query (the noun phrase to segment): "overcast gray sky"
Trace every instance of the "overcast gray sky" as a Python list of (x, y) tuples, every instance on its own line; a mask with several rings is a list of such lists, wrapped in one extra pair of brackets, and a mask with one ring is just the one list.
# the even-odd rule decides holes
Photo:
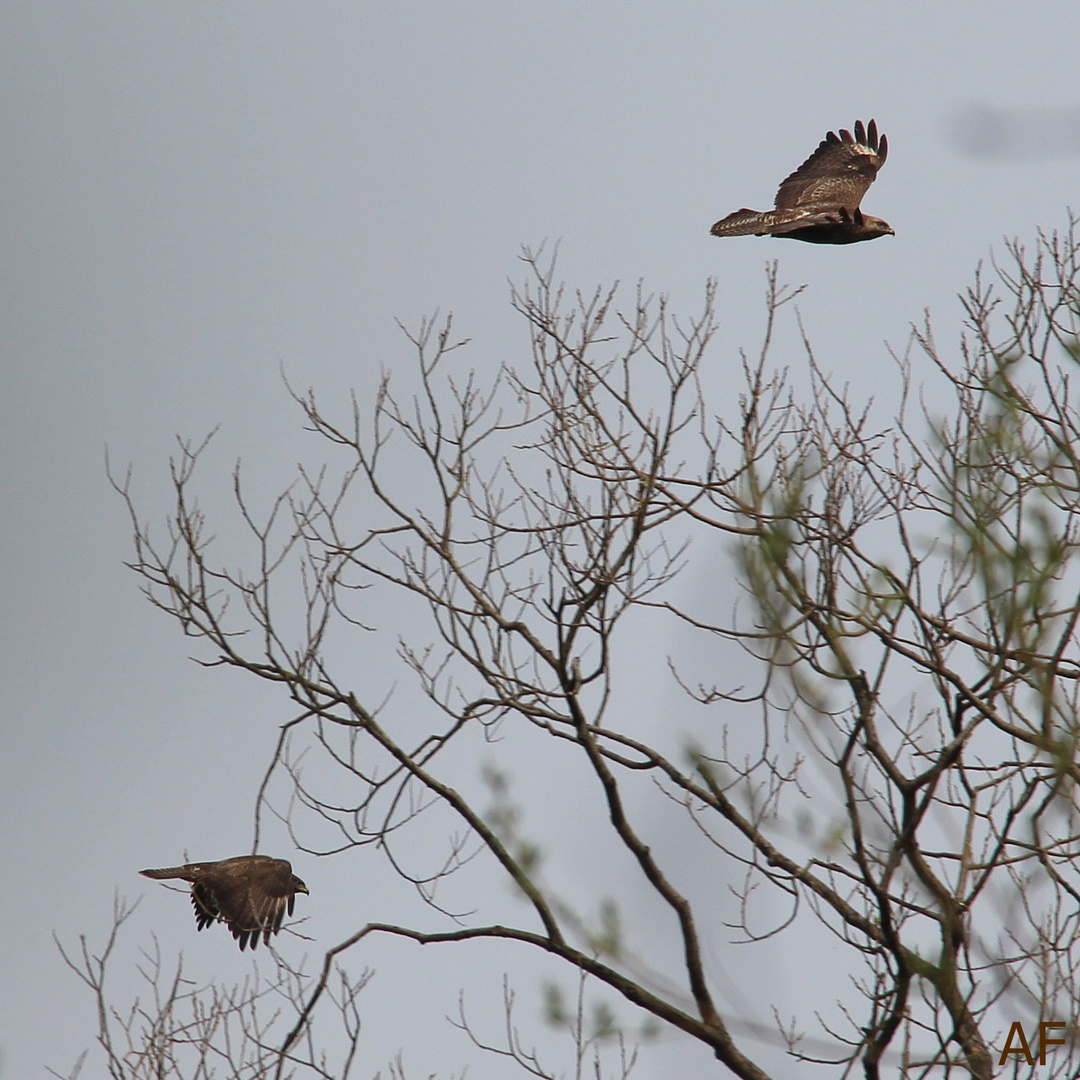
[[(620, 279), (670, 293), (675, 310), (696, 311), (707, 276), (720, 279), (718, 364), (736, 364), (737, 348), (756, 344), (765, 261), (779, 257), (785, 280), (810, 284), (800, 308), (824, 365), (870, 394), (888, 366), (885, 341), (902, 350), (908, 326), (929, 306), (948, 342), (958, 331), (957, 293), (1002, 238), (1063, 226), (1068, 204), (1080, 209), (1080, 158), (1038, 143), (1001, 155), (956, 137), (956, 123), (1012, 110), (1074, 110), (1080, 103), (1080, 7), (1075, 3), (707, 3), (623, 4), (586, 2), (69, 4), (12, 0), (0, 6), (0, 823), (0, 1077), (15, 1080), (69, 1067), (94, 1034), (91, 1001), (62, 965), (49, 934), (103, 936), (115, 889), (132, 898), (146, 891), (139, 867), (243, 852), (250, 844), (251, 803), (284, 706), (259, 686), (193, 665), (178, 630), (137, 595), (124, 510), (105, 480), (103, 449), (135, 470), (135, 488), (148, 515), (163, 516), (173, 435), (199, 436), (222, 423), (212, 468), (227, 470), (238, 455), (269, 490), (284, 482), (304, 440), (277, 370), (331, 398), (411, 359), (393, 319), (410, 324), (440, 306), (475, 343), (469, 362), (488, 372), (528, 341), (507, 303), (507, 278), (520, 278), (519, 245), (561, 239), (561, 275), (577, 287)], [(769, 207), (778, 183), (828, 131), (873, 116), (889, 137), (890, 157), (863, 207), (893, 224), (897, 235), (842, 250), (763, 239), (714, 240), (708, 226), (738, 206)], [(196, 940), (184, 900), (156, 893), (145, 900), (132, 934), (184, 950), (201, 977), (242, 975), (237, 957), (209, 933)], [(334, 903), (320, 864), (303, 868), (314, 895), (300, 899), (320, 950), (381, 907), (381, 883), (358, 872), (347, 903)], [(454, 1009), (454, 977), (419, 991), (435, 1019)], [(491, 1068), (460, 1038), (431, 1068)], [(379, 1000), (388, 1001), (409, 972), (383, 970)], [(665, 1075), (661, 1057), (645, 1059), (638, 1076)]]

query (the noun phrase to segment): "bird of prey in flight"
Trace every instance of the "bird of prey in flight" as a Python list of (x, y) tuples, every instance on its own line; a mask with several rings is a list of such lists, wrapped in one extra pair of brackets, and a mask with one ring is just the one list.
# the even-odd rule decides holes
[(217, 921), (225, 922), (242, 949), (257, 947), (260, 935), (268, 946), (271, 935), (280, 931), (285, 912), (292, 916), (296, 894), (310, 892), (304, 882), (294, 875), (289, 861), (258, 855), (247, 855), (214, 862), (191, 863), (180, 866), (139, 871), (144, 876), (154, 879), (180, 879), (191, 883), (191, 896), (199, 931)]
[(854, 125), (854, 135), (843, 128), (838, 135), (831, 130), (807, 160), (780, 184), (773, 210), (760, 212), (744, 208), (730, 214), (712, 226), (711, 233), (716, 236), (770, 235), (820, 244), (848, 244), (893, 234), (894, 230), (885, 221), (861, 212), (860, 202), (886, 159), (888, 148), (886, 137), (878, 134), (876, 122), (872, 119), (866, 128), (860, 120)]

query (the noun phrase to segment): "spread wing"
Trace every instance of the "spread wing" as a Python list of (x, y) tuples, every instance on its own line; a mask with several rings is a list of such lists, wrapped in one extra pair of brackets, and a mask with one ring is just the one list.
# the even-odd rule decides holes
[(267, 944), (272, 934), (280, 930), (285, 914), (293, 910), (295, 897), (290, 864), (283, 859), (246, 859), (228, 860), (203, 872), (192, 888), (192, 900), (201, 929), (216, 919), (226, 922), (241, 949), (257, 946), (261, 934)]
[(871, 120), (867, 129), (860, 120), (855, 125), (854, 134), (843, 129), (837, 134), (830, 131), (811, 156), (780, 184), (775, 203), (777, 210), (798, 210), (809, 211), (824, 207), (844, 207), (851, 212), (855, 210), (887, 157), (888, 145), (884, 135), (879, 136), (875, 120)]

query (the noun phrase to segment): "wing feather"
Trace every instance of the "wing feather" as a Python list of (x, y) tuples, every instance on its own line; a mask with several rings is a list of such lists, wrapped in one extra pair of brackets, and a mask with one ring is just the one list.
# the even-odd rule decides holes
[(775, 204), (777, 209), (812, 209), (843, 206), (850, 211), (855, 210), (886, 159), (888, 147), (884, 134), (879, 137), (875, 120), (871, 120), (866, 128), (861, 121), (855, 122), (855, 135), (843, 128), (838, 134), (830, 131), (806, 161), (782, 182), (777, 193)]

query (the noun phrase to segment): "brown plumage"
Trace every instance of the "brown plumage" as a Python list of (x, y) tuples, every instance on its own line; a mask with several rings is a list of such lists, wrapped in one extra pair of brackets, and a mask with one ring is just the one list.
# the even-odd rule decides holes
[(193, 863), (169, 868), (141, 870), (141, 875), (154, 879), (180, 879), (192, 883), (191, 894), (198, 930), (202, 930), (216, 921), (226, 922), (242, 950), (249, 946), (256, 949), (261, 934), (265, 943), (269, 944), (271, 934), (279, 932), (286, 910), (292, 916), (296, 892), (309, 893), (305, 883), (293, 874), (289, 861), (258, 855), (248, 855), (212, 862)]
[(886, 137), (878, 134), (876, 122), (872, 119), (866, 129), (861, 121), (855, 123), (854, 134), (842, 129), (838, 135), (830, 131), (811, 156), (780, 184), (773, 211), (759, 212), (744, 208), (734, 212), (712, 226), (711, 233), (716, 236), (771, 235), (822, 244), (847, 244), (893, 234), (893, 229), (882, 219), (863, 214), (858, 206), (886, 159), (888, 148)]

